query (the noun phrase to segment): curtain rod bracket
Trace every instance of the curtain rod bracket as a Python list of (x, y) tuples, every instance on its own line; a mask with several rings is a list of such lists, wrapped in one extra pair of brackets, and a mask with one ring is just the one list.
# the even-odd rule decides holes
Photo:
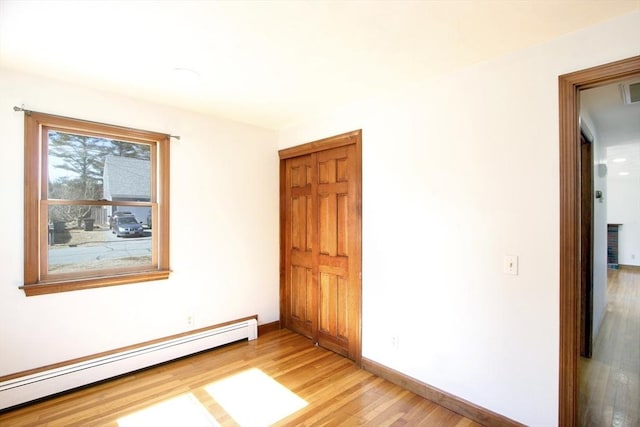
[(24, 112), (26, 115), (30, 115), (31, 113), (31, 111), (24, 108), (24, 106), (21, 107), (15, 106), (13, 108), (14, 111), (19, 112)]

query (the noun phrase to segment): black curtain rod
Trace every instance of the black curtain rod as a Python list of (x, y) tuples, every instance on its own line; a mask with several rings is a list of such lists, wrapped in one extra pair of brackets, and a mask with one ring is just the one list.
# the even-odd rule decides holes
[[(26, 109), (22, 107), (14, 106), (13, 110), (17, 112), (23, 112), (27, 115), (30, 115), (32, 113), (47, 114), (53, 116), (66, 119), (77, 120), (81, 120), (88, 123), (103, 125), (116, 126), (104, 123), (93, 121), (78, 119), (66, 116), (56, 115)], [(168, 136), (177, 140), (182, 139), (177, 135), (169, 135)], [(162, 133), (160, 132), (153, 132), (156, 133)], [(122, 127), (123, 126), (117, 126)]]

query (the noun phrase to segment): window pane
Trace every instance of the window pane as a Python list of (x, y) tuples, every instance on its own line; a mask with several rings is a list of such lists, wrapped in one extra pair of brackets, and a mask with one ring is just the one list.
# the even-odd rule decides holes
[(48, 198), (53, 199), (80, 200), (100, 200), (147, 201), (151, 200), (151, 182), (150, 149), (149, 145), (54, 131), (48, 131)]
[[(151, 213), (151, 207), (143, 207), (121, 206), (118, 215), (110, 216), (113, 206), (91, 206), (55, 205), (48, 208), (49, 233), (48, 238), (48, 275), (89, 272), (95, 270), (113, 269), (152, 266), (152, 231), (146, 223), (146, 212)], [(144, 220), (138, 218), (133, 211), (145, 214)]]

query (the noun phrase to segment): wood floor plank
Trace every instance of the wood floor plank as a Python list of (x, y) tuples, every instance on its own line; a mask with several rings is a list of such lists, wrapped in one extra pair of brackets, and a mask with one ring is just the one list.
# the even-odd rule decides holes
[(607, 294), (608, 301), (607, 310), (600, 330), (594, 342), (592, 359), (580, 358), (580, 369), (579, 418), (581, 426), (640, 426), (640, 268), (623, 267), (619, 270), (608, 270)]
[[(242, 425), (241, 417), (218, 395), (211, 393), (212, 388), (241, 377), (249, 372), (275, 381), (289, 391), (295, 402), (305, 401), (306, 406), (290, 410), (269, 423), (278, 426), (312, 426), (321, 425), (362, 426), (394, 426), (415, 425), (473, 427), (480, 425), (357, 367), (352, 361), (329, 351), (313, 345), (308, 339), (286, 330), (269, 332), (255, 341), (243, 341), (97, 384), (45, 400), (0, 413), (0, 425), (4, 427), (23, 426), (120, 426), (120, 422), (128, 416), (146, 414), (155, 408), (186, 397), (218, 425), (226, 427)], [(260, 411), (261, 404), (271, 407), (280, 405), (285, 400), (265, 392), (258, 397), (256, 402), (243, 401), (247, 411)], [(251, 393), (242, 392), (239, 399), (252, 399)]]

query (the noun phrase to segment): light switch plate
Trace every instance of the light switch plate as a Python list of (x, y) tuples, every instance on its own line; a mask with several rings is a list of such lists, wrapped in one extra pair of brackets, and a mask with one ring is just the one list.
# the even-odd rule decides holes
[(512, 255), (506, 255), (504, 256), (503, 265), (503, 273), (506, 274), (514, 275), (518, 275), (518, 256)]

